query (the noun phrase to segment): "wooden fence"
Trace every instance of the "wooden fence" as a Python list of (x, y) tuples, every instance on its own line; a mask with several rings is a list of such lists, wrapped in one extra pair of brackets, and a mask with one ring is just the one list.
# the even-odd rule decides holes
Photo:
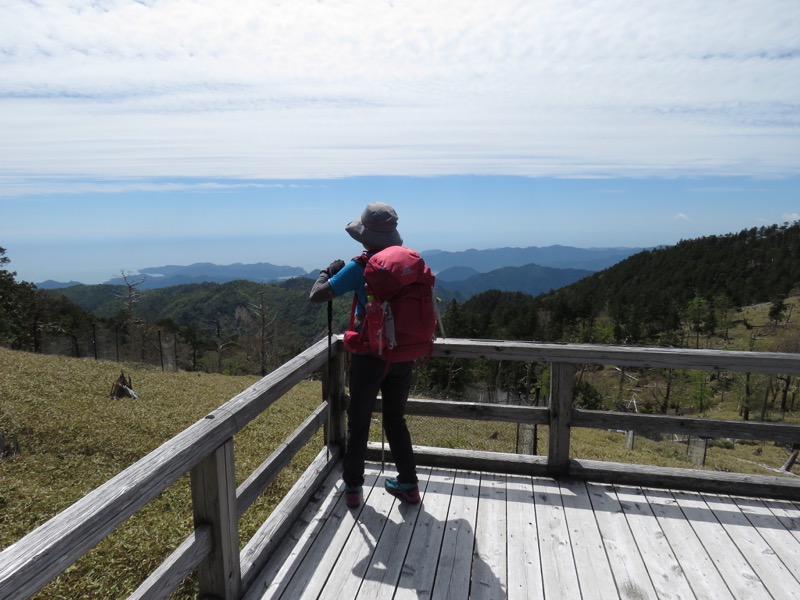
[[(195, 530), (130, 597), (138, 599), (167, 598), (187, 575), (197, 570), (201, 597), (239, 599), (248, 588), (318, 486), (338, 462), (345, 431), (344, 353), (339, 337), (334, 341), (329, 368), (327, 341), (317, 343), (170, 440), (0, 553), (0, 599), (23, 599), (36, 593), (186, 473), (190, 473)], [(532, 456), (424, 447), (416, 448), (418, 463), (497, 472), (577, 478), (595, 481), (800, 500), (800, 480), (795, 478), (747, 475), (580, 460), (569, 456), (571, 429), (581, 427), (761, 440), (792, 444), (800, 442), (800, 425), (731, 421), (582, 410), (572, 407), (574, 376), (578, 365), (587, 364), (800, 375), (800, 355), (787, 354), (448, 339), (436, 342), (435, 357), (530, 361), (552, 364), (549, 407), (531, 407), (430, 400), (409, 400), (408, 414), (547, 425), (549, 429), (547, 456)], [(319, 372), (323, 373), (323, 402), (290, 437), (237, 488), (234, 479), (233, 436), (301, 380)], [(238, 520), (283, 468), (320, 428), (326, 429), (326, 443), (304, 474), (240, 553)]]

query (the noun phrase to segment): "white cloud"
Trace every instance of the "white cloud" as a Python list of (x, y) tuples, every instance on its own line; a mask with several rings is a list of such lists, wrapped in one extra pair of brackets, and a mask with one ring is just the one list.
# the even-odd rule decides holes
[(788, 222), (792, 223), (796, 221), (800, 221), (800, 212), (794, 212), (796, 213), (792, 213), (784, 214), (782, 218), (784, 222)]
[(674, 218), (675, 220), (684, 221), (688, 221), (691, 219), (684, 213), (677, 213)]
[(223, 181), (196, 181), (132, 179), (115, 178), (106, 180), (94, 180), (78, 177), (67, 178), (63, 177), (22, 177), (0, 176), (0, 203), (4, 197), (14, 197), (30, 195), (44, 195), (59, 192), (71, 194), (94, 194), (98, 193), (113, 194), (136, 192), (160, 193), (165, 192), (218, 192), (241, 191), (250, 189), (297, 188), (305, 185), (276, 183)]
[(387, 174), (425, 175), (463, 173), (570, 176), (781, 175), (797, 173), (800, 160), (799, 6), (795, 0), (642, 2), (619, 0), (590, 3), (567, 0), (546, 2), (478, 0), (459, 4), (418, 0), (400, 2), (295, 0), (287, 2), (240, 1), (235, 8), (215, 0), (166, 0), (159, 2), (51, 0), (0, 5), (0, 127), (4, 141), (0, 175), (118, 177), (193, 176), (263, 178), (303, 178)]

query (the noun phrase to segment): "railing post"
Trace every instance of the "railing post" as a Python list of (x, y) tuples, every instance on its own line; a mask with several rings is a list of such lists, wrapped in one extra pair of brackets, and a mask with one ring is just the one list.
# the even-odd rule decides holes
[(201, 524), (211, 525), (212, 535), (212, 551), (198, 567), (199, 598), (218, 598), (222, 600), (238, 600), (241, 592), (241, 573), (236, 498), (236, 488), (234, 468), (234, 450), (233, 439), (230, 439), (191, 470), (191, 490), (193, 503), (195, 528)]
[(549, 445), (547, 469), (549, 475), (555, 477), (568, 475), (569, 471), (569, 456), (572, 404), (576, 366), (569, 363), (552, 363), (550, 403)]
[(323, 383), (322, 387), (323, 399), (328, 402), (329, 415), (325, 427), (325, 444), (344, 447), (346, 436), (346, 410), (347, 398), (345, 392), (345, 365), (346, 353), (341, 349), (332, 354), (330, 366), (323, 371)]

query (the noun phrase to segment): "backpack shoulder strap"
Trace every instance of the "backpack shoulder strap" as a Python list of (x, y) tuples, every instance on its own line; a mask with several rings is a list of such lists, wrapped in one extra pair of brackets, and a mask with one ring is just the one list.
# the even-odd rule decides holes
[[(358, 296), (357, 292), (353, 292), (353, 298), (350, 317), (349, 330), (355, 330), (356, 324), (356, 311), (358, 303)], [(363, 253), (351, 259), (360, 265), (364, 270), (368, 262), (368, 257), (366, 253)]]

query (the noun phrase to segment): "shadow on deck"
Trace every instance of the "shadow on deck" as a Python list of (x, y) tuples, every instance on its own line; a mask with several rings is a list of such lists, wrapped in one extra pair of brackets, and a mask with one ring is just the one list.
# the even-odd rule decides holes
[(451, 598), (524, 599), (541, 598), (588, 599), (702, 598), (707, 599), (800, 598), (800, 507), (791, 502), (610, 485), (547, 478), (434, 468), (420, 469), (421, 505), (403, 504), (382, 489), (386, 474), (375, 464), (368, 471), (364, 505), (355, 511), (346, 508), (336, 472), (329, 476), (246, 594), (248, 600), (311, 598)]

